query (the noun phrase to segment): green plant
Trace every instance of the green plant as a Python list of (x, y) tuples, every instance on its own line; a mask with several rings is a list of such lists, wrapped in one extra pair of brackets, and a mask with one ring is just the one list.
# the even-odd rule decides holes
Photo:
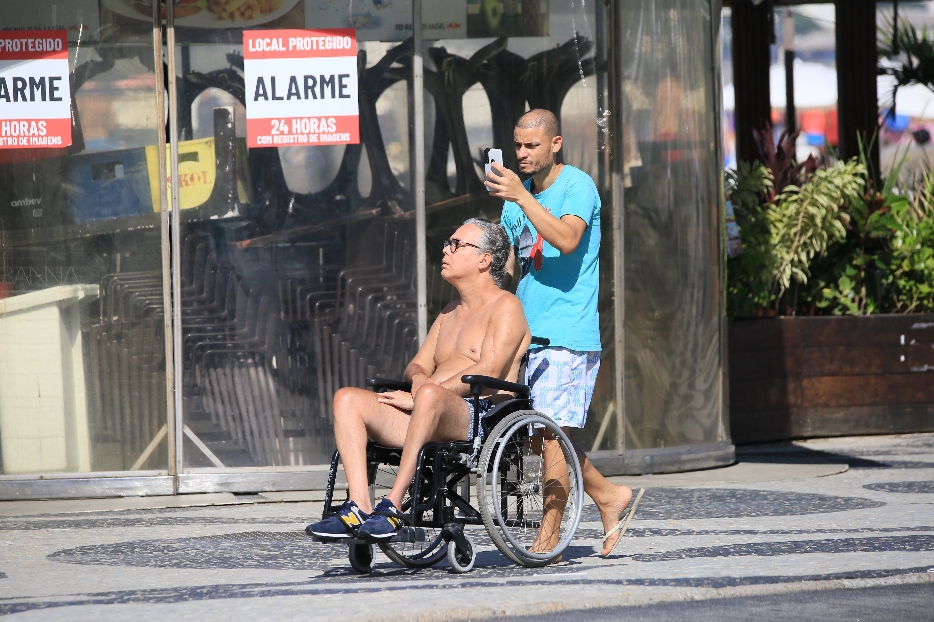
[(727, 261), (728, 313), (732, 318), (781, 314), (865, 314), (885, 312), (934, 312), (934, 172), (926, 172), (918, 181), (901, 179), (902, 160), (882, 181), (876, 182), (870, 177), (866, 145), (860, 145), (861, 158), (829, 164), (813, 171), (784, 156), (790, 142), (783, 139), (780, 153), (768, 160), (782, 172), (783, 179), (796, 179), (777, 192), (775, 170), (759, 163), (741, 163), (738, 169), (727, 173), (726, 190), (731, 199), (744, 250), (742, 254)]
[(800, 134), (800, 130), (795, 132), (783, 131), (776, 144), (771, 127), (767, 125), (759, 130), (752, 130), (760, 159), (772, 176), (773, 186), (766, 196), (769, 203), (790, 184), (801, 185), (807, 177), (818, 169), (818, 162), (811, 154), (802, 164), (795, 161), (797, 139)]
[[(731, 198), (744, 250), (740, 256), (728, 261), (728, 306), (731, 316), (742, 316), (771, 314), (783, 311), (795, 312), (799, 287), (808, 285), (811, 264), (815, 257), (826, 255), (830, 247), (846, 238), (850, 215), (841, 208), (847, 203), (858, 198), (865, 186), (866, 167), (854, 159), (845, 163), (839, 162), (805, 176), (801, 185), (788, 184), (778, 195), (773, 195), (774, 178), (771, 170), (757, 162), (753, 164), (741, 163), (737, 171), (728, 173), (726, 184), (727, 192)], [(796, 287), (790, 301), (786, 295), (793, 282)]]
[(891, 310), (897, 312), (934, 312), (934, 174), (928, 170), (923, 176), (911, 202), (907, 201), (893, 212), (897, 223), (891, 243), (892, 254), (887, 278), (890, 295)]
[[(914, 187), (900, 178), (902, 160), (882, 181), (870, 167), (865, 146), (861, 144), (859, 163), (838, 164), (807, 177), (796, 196), (778, 195), (773, 202), (778, 209), (767, 210), (775, 236), (770, 242), (773, 255), (781, 258), (775, 271), (777, 289), (773, 302), (776, 309), (794, 313), (864, 314), (868, 313), (934, 311), (934, 175), (928, 171)], [(880, 29), (879, 56), (891, 59), (880, 63), (879, 73), (894, 77), (889, 114), (895, 114), (894, 99), (901, 87), (919, 83), (934, 91), (934, 32), (924, 27), (920, 31), (904, 21), (896, 28), (890, 16)], [(791, 302), (783, 299), (790, 286), (794, 291)], [(799, 208), (809, 195), (811, 207)], [(797, 211), (798, 221), (789, 213)]]
[[(894, 168), (883, 182), (880, 190), (876, 190), (871, 179), (867, 181), (864, 194), (850, 196), (845, 207), (846, 238), (813, 263), (812, 270), (815, 277), (809, 292), (811, 301), (818, 308), (835, 315), (876, 313), (882, 311), (887, 304), (887, 273), (891, 259), (890, 241), (899, 226), (898, 216), (908, 207), (908, 198), (897, 188), (904, 157)], [(869, 170), (868, 149), (860, 142), (860, 163)]]
[(841, 209), (844, 201), (856, 197), (865, 186), (866, 168), (854, 159), (848, 162), (838, 162), (826, 169), (818, 170), (800, 186), (789, 185), (776, 199), (774, 207), (767, 212), (771, 234), (772, 257), (769, 268), (773, 276), (772, 288), (776, 295), (776, 300), (780, 300), (791, 284), (792, 278), (800, 284), (806, 284), (810, 275), (809, 266), (813, 257), (826, 253), (829, 244), (841, 241), (847, 236), (844, 224), (850, 218)]
[(740, 162), (736, 171), (728, 170), (726, 174), (726, 192), (731, 199), (744, 250), (740, 256), (727, 260), (727, 303), (729, 315), (742, 317), (753, 315), (769, 307), (772, 300), (770, 293), (771, 278), (767, 268), (771, 236), (768, 220), (765, 215), (767, 200), (774, 188), (773, 178), (769, 169), (758, 163)]

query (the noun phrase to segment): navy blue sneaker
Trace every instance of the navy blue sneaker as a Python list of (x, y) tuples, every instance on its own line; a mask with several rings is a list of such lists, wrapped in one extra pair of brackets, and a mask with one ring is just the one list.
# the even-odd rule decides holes
[(359, 539), (385, 540), (392, 538), (404, 524), (404, 519), (402, 514), (388, 498), (383, 498), (357, 532)]
[(305, 530), (308, 535), (331, 538), (352, 538), (356, 536), (357, 531), (370, 515), (362, 512), (355, 502), (348, 500), (341, 505), (336, 514), (318, 522), (308, 525)]

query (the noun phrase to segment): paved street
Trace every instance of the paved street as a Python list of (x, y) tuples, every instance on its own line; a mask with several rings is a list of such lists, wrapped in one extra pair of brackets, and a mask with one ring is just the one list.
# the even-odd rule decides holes
[(929, 610), (932, 599), (932, 587), (929, 582), (914, 584), (901, 584), (855, 589), (826, 589), (811, 591), (689, 601), (667, 602), (645, 605), (568, 611), (510, 618), (510, 622), (613, 622), (639, 621), (652, 622), (683, 622), (687, 620), (713, 620), (717, 622), (782, 622), (790, 620), (883, 620), (904, 621), (931, 620), (934, 616)]
[(321, 513), (321, 492), (237, 496), (224, 494), (161, 498), (0, 503), (0, 612), (17, 620), (133, 620), (157, 618), (184, 620), (263, 619), (446, 620), (533, 616), (537, 619), (767, 619), (812, 618), (876, 620), (934, 618), (934, 434), (821, 440), (740, 450), (736, 466), (711, 471), (614, 479), (647, 490), (626, 538), (608, 560), (593, 554), (603, 533), (594, 506), (587, 506), (578, 536), (559, 564), (542, 569), (515, 568), (495, 549), (481, 527), (469, 531), (480, 549), (476, 570), (463, 576), (449, 571), (446, 561), (429, 570), (405, 570), (378, 555), (372, 575), (358, 576), (348, 566), (345, 546), (313, 544), (302, 528)]

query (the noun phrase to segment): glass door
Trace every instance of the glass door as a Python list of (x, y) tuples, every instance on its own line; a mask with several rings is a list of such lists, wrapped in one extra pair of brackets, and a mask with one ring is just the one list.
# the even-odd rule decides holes
[[(166, 474), (168, 458), (164, 286), (159, 145), (164, 116), (160, 109), (162, 68), (154, 62), (153, 17), (140, 14), (127, 18), (93, 0), (11, 2), (4, 8), (0, 73), (0, 450), (0, 472), (5, 481), (38, 475), (51, 482), (79, 473)], [(159, 483), (171, 493), (171, 482)], [(67, 481), (56, 494), (66, 494)]]
[[(599, 309), (602, 350), (601, 365), (585, 429), (575, 430), (572, 438), (588, 451), (619, 451), (620, 400), (617, 395), (616, 333), (614, 269), (617, 220), (608, 176), (611, 109), (608, 103), (607, 16), (603, 2), (581, 3), (568, 0), (484, 2), (467, 0), (464, 27), (456, 33), (425, 29), (425, 89), (428, 310), (431, 322), (457, 294), (440, 276), (442, 242), (466, 219), (478, 216), (499, 221), (504, 201), (490, 197), (484, 186), (483, 149), (502, 148), (505, 166), (518, 173), (513, 137), (513, 126), (528, 109), (543, 108), (557, 114), (563, 141), (558, 160), (586, 172), (596, 182), (602, 201)], [(426, 17), (425, 22), (447, 22)]]
[[(225, 13), (212, 3), (200, 13), (175, 19), (179, 227), (179, 283), (183, 466), (187, 473), (225, 473), (251, 467), (275, 467), (281, 471), (329, 463), (334, 447), (330, 401), (341, 386), (363, 386), (369, 376), (399, 376), (417, 348), (415, 233), (411, 144), (413, 121), (411, 94), (412, 68), (411, 7), (389, 8), (375, 22), (363, 2), (349, 14), (347, 3), (282, 1), (245, 3), (256, 8), (249, 16)], [(328, 73), (321, 65), (274, 57), (280, 42), (298, 58), (334, 34), (355, 38), (356, 52), (346, 72)], [(349, 94), (335, 112), (317, 115), (320, 106)], [(342, 129), (342, 114), (350, 115), (356, 102), (358, 119)], [(244, 33), (262, 30), (260, 38), (244, 47)], [(335, 39), (334, 56), (348, 57), (343, 43)], [(265, 124), (262, 137), (250, 138), (255, 124)], [(274, 118), (256, 122), (250, 108)]]

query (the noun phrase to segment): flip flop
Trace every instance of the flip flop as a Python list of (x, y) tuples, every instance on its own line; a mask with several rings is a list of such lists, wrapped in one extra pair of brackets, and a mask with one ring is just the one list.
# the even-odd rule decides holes
[(608, 556), (616, 547), (622, 539), (634, 514), (643, 495), (645, 489), (641, 488), (638, 493), (634, 502), (629, 510), (625, 512), (618, 523), (606, 533), (603, 539), (604, 543), (619, 530), (620, 536), (613, 545), (610, 551), (604, 557)]

